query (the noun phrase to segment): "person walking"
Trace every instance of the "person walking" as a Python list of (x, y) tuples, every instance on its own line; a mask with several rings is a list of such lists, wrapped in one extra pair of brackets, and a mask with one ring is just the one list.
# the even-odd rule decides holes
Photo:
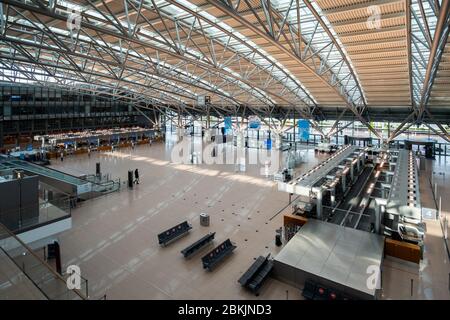
[(139, 172), (137, 168), (136, 168), (134, 173), (135, 177), (135, 183), (138, 184), (139, 184)]
[(91, 149), (89, 146), (87, 152), (88, 150), (88, 156), (90, 159), (91, 155)]
[(64, 153), (65, 152), (61, 151), (60, 156), (60, 157), (62, 163), (64, 159)]

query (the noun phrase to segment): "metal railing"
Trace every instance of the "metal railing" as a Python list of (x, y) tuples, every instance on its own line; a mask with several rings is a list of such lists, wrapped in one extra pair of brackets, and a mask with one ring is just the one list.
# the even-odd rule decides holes
[(91, 175), (87, 175), (81, 178), (84, 180), (91, 183), (91, 192), (88, 198), (97, 196), (100, 194), (105, 195), (117, 191), (119, 191), (121, 186), (121, 182), (120, 178), (110, 179), (109, 174), (100, 176), (92, 174)]

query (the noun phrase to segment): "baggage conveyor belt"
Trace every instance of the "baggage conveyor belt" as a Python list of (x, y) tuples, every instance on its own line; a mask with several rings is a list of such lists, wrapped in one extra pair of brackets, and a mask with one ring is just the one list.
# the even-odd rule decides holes
[(355, 182), (351, 187), (350, 190), (338, 206), (333, 209), (329, 208), (325, 211), (328, 215), (326, 221), (344, 226), (351, 227), (356, 227), (360, 216), (364, 213), (365, 209), (359, 207), (365, 195), (365, 186), (371, 175), (375, 167), (366, 166), (361, 173), (357, 178)]

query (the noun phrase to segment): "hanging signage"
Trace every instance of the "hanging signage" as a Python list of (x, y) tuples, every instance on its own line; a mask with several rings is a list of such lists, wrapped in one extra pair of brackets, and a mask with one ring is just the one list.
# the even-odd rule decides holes
[(206, 102), (205, 101), (205, 96), (198, 96), (197, 98), (197, 102), (198, 106), (205, 106)]
[(232, 121), (231, 117), (225, 117), (224, 120), (225, 130), (225, 134), (229, 134), (232, 130)]
[(201, 96), (197, 96), (197, 102), (198, 106), (205, 106), (210, 103), (210, 96), (209, 96), (199, 95)]
[(308, 120), (299, 120), (298, 123), (298, 130), (299, 138), (302, 140), (309, 140), (310, 132), (310, 124)]
[(260, 129), (261, 125), (261, 121), (259, 117), (257, 116), (249, 116), (248, 120), (249, 122), (249, 123), (248, 127), (251, 129)]

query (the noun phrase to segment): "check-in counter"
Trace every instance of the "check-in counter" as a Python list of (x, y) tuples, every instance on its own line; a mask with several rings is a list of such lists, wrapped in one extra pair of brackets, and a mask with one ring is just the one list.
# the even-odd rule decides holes
[(307, 223), (308, 219), (308, 218), (302, 216), (289, 214), (283, 216), (283, 225), (285, 226), (289, 225), (302, 226)]
[(421, 251), (419, 245), (414, 244), (402, 241), (394, 240), (395, 239), (385, 238), (385, 254), (397, 258), (407, 261), (412, 262), (419, 264), (421, 259)]

